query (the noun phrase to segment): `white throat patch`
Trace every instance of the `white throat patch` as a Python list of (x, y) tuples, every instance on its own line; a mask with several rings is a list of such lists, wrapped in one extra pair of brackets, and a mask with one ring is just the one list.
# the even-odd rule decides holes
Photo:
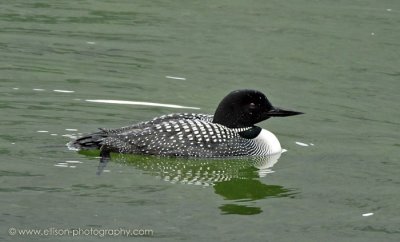
[(262, 151), (262, 152), (266, 152), (265, 155), (271, 155), (283, 152), (279, 141), (275, 135), (271, 132), (267, 130), (263, 129), (260, 133), (254, 140)]

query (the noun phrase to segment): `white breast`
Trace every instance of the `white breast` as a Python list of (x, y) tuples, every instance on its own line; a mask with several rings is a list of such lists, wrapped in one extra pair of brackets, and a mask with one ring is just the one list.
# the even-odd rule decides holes
[(254, 140), (258, 147), (259, 147), (260, 151), (266, 155), (270, 155), (277, 154), (282, 152), (282, 149), (279, 141), (275, 135), (271, 132), (267, 130), (263, 129), (260, 133)]

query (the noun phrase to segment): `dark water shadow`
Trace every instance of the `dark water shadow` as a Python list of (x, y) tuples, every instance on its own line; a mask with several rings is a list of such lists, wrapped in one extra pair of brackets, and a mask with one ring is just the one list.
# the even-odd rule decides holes
[[(113, 154), (111, 161), (126, 164), (134, 167), (140, 170), (145, 174), (153, 176), (170, 183), (213, 187), (215, 194), (219, 195), (227, 202), (219, 207), (222, 214), (228, 214), (251, 215), (258, 214), (263, 212), (261, 208), (253, 205), (258, 200), (270, 198), (285, 197), (289, 197), (293, 195), (294, 191), (279, 185), (270, 185), (262, 183), (259, 179), (274, 171), (270, 170), (278, 161), (281, 154), (266, 157), (215, 159), (202, 159), (148, 156), (138, 155), (129, 155)], [(81, 153), (92, 156), (97, 154), (85, 152), (79, 152)], [(104, 164), (100, 164), (101, 169), (103, 169)]]
[(291, 196), (293, 191), (278, 185), (267, 185), (262, 183), (256, 179), (238, 179), (236, 178), (229, 181), (217, 183), (214, 187), (215, 193), (221, 195), (225, 200), (229, 200), (236, 203), (228, 203), (223, 205), (219, 207), (223, 214), (229, 214), (252, 215), (262, 213), (262, 209), (260, 207), (250, 206), (242, 203), (258, 200), (275, 197), (286, 197)]

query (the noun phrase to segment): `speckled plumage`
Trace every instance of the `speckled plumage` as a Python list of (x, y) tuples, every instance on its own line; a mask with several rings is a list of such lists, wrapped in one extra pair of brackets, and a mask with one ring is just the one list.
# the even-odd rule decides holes
[[(176, 113), (162, 116), (155, 118), (150, 121), (140, 123), (116, 129), (102, 129), (96, 136), (101, 138), (98, 141), (98, 145), (106, 147), (114, 152), (125, 153), (173, 156), (214, 157), (221, 157), (255, 155), (265, 155), (269, 149), (264, 149), (252, 139), (242, 138), (239, 133), (250, 129), (253, 127), (237, 128), (228, 128), (222, 125), (210, 122), (214, 116), (203, 114)], [(87, 137), (76, 140), (84, 150), (84, 143)]]

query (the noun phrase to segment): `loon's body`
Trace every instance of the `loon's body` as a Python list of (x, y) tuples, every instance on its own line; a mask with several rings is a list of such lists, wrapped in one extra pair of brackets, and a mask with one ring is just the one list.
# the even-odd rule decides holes
[(281, 146), (275, 135), (266, 130), (254, 125), (273, 116), (287, 116), (301, 114), (300, 112), (288, 111), (273, 107), (263, 93), (253, 90), (238, 90), (231, 93), (221, 101), (214, 115), (187, 113), (179, 113), (160, 116), (148, 121), (116, 129), (102, 129), (98, 132), (79, 138), (72, 143), (73, 147), (80, 149), (100, 149), (102, 158), (109, 157), (109, 152), (171, 156), (202, 157), (260, 156), (272, 155), (281, 152)]

